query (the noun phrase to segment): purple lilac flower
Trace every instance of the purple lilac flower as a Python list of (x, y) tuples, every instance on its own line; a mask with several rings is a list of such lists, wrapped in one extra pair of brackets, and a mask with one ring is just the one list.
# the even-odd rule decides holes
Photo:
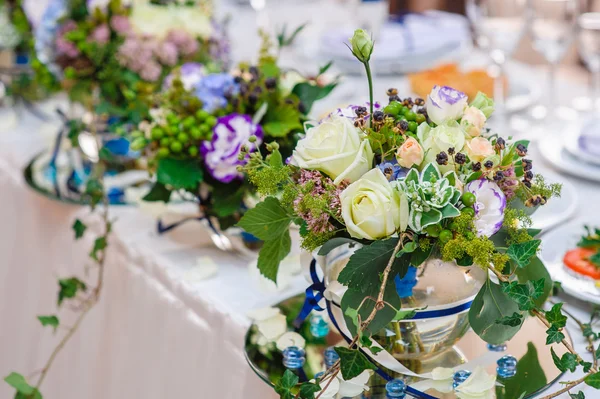
[(200, 81), (196, 86), (196, 95), (203, 103), (203, 108), (207, 111), (211, 113), (220, 108), (224, 108), (227, 104), (226, 95), (231, 94), (236, 95), (239, 89), (238, 84), (234, 82), (234, 77), (226, 73), (217, 73), (208, 75), (202, 79)]
[(173, 43), (177, 48), (184, 56), (188, 56), (193, 54), (198, 51), (199, 45), (197, 39), (193, 37), (185, 31), (181, 30), (173, 30), (168, 33), (166, 39), (169, 42)]
[(142, 79), (148, 81), (153, 82), (158, 80), (162, 71), (161, 65), (156, 62), (152, 61), (145, 64), (144, 68), (139, 72)]
[(111, 18), (110, 23), (111, 27), (118, 33), (122, 35), (124, 35), (130, 32), (131, 30), (131, 26), (128, 17), (123, 15), (116, 15)]
[(90, 38), (93, 42), (95, 42), (99, 44), (107, 44), (110, 38), (110, 30), (107, 24), (103, 24), (93, 29), (95, 30), (91, 33)]
[(378, 165), (377, 166), (383, 173), (389, 181), (394, 181), (400, 178), (405, 177), (409, 170), (402, 167), (394, 160), (393, 162), (385, 162)]
[(515, 196), (515, 192), (519, 185), (519, 181), (515, 173), (513, 165), (512, 166), (503, 171), (503, 178), (498, 184), (506, 196), (507, 200), (511, 199)]
[(474, 223), (477, 230), (477, 235), (489, 237), (499, 231), (502, 226), (504, 218), (504, 213), (507, 203), (506, 196), (497, 184), (486, 179), (480, 179), (468, 183), (465, 187), (465, 191), (473, 193), (476, 198), (476, 202), (473, 207), (476, 215)]
[(160, 61), (162, 63), (168, 66), (174, 66), (177, 64), (179, 55), (177, 47), (173, 43), (167, 42), (162, 42), (158, 47), (155, 54)]
[(77, 57), (80, 53), (78, 49), (74, 43), (66, 39), (65, 36), (68, 33), (76, 29), (77, 27), (75, 21), (69, 20), (62, 25), (58, 32), (56, 42), (56, 49), (59, 55), (65, 55), (71, 58)]
[[(241, 161), (238, 157), (243, 145), (247, 146), (249, 152), (255, 151), (262, 142), (264, 135), (262, 128), (258, 125), (252, 122), (252, 118), (248, 115), (243, 115), (234, 113), (223, 117), (218, 118), (217, 122), (213, 130), (213, 136), (210, 142), (203, 142), (200, 147), (200, 151), (203, 157), (206, 166), (212, 176), (220, 182), (228, 183), (235, 179), (239, 179), (243, 178), (243, 174), (237, 170), (237, 166), (246, 164), (247, 159)], [(248, 141), (251, 136), (255, 136), (257, 139), (253, 144)]]

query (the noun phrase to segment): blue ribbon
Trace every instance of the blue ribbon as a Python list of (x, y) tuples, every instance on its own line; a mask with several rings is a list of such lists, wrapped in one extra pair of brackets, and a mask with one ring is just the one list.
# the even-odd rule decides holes
[(309, 315), (314, 310), (321, 311), (325, 310), (318, 304), (324, 297), (325, 286), (324, 282), (319, 279), (316, 267), (316, 260), (313, 258), (310, 265), (310, 274), (313, 284), (311, 285), (305, 290), (306, 298), (302, 308), (300, 312), (294, 321), (293, 326), (298, 330)]
[(157, 222), (157, 231), (159, 235), (165, 233), (174, 229), (179, 226), (184, 224), (189, 221), (194, 220), (201, 221), (206, 219), (209, 220), (204, 216), (199, 216), (195, 217), (188, 217), (174, 223), (165, 225), (160, 218)]

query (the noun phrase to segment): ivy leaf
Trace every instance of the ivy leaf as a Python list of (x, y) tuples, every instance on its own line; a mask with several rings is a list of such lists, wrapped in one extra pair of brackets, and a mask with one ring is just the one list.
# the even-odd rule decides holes
[(143, 201), (152, 202), (156, 202), (161, 201), (167, 203), (169, 202), (172, 191), (168, 189), (165, 185), (159, 182), (156, 182), (148, 193), (142, 199)]
[(285, 231), (284, 233), (275, 239), (265, 241), (259, 253), (257, 265), (262, 275), (276, 283), (280, 263), (289, 253), (291, 249), (291, 240), (289, 231)]
[(324, 86), (320, 86), (307, 82), (303, 82), (295, 85), (292, 91), (293, 94), (297, 95), (301, 102), (305, 107), (307, 114), (311, 109), (314, 103), (315, 102), (327, 96), (334, 90), (337, 85), (336, 83), (332, 83)]
[(502, 291), (517, 303), (521, 311), (530, 311), (536, 307), (534, 300), (542, 296), (544, 292), (544, 279), (529, 281), (525, 284), (520, 284), (515, 281), (502, 283)]
[(53, 327), (54, 332), (56, 332), (56, 330), (59, 325), (59, 321), (58, 317), (54, 315), (49, 315), (51, 316), (37, 316), (38, 319), (42, 325), (43, 326), (49, 326)]
[(520, 283), (524, 284), (528, 281), (532, 281), (544, 279), (543, 291), (543, 295), (535, 299), (534, 302), (537, 307), (541, 307), (545, 302), (551, 293), (553, 288), (553, 284), (552, 279), (542, 261), (536, 256), (531, 259), (531, 260), (528, 266), (524, 268), (516, 268), (515, 273)]
[(314, 383), (306, 382), (301, 385), (299, 391), (300, 398), (305, 399), (313, 399), (315, 398), (315, 394), (319, 392), (321, 389), (320, 385)]
[(159, 161), (157, 171), (157, 181), (164, 185), (173, 187), (175, 189), (194, 190), (203, 179), (203, 172), (197, 160), (193, 159), (182, 160), (171, 158), (164, 158)]
[(8, 376), (4, 378), (4, 381), (12, 387), (19, 393), (26, 395), (32, 395), (36, 391), (34, 387), (28, 384), (24, 376), (18, 373), (12, 372)]
[(573, 399), (585, 399), (585, 394), (581, 391), (580, 390), (577, 394), (573, 394), (569, 393), (570, 398)]
[(342, 347), (335, 347), (335, 351), (340, 357), (340, 368), (343, 378), (347, 381), (358, 376), (365, 370), (375, 370), (375, 366), (367, 359), (365, 355), (358, 350), (355, 350)]
[(299, 381), (299, 377), (295, 375), (292, 371), (288, 369), (285, 372), (279, 382), (275, 386), (275, 391), (279, 394), (282, 399), (293, 399), (294, 395), (292, 394), (291, 389), (294, 388)]
[(584, 373), (588, 373), (591, 368), (594, 365), (590, 362), (586, 362), (582, 360), (579, 364), (583, 367), (583, 369)]
[(590, 386), (597, 389), (600, 389), (600, 371), (596, 373), (592, 374), (585, 378), (585, 383)]
[(413, 318), (416, 314), (416, 310), (398, 310), (395, 315), (393, 321), (399, 321), (401, 320)]
[(562, 359), (558, 357), (553, 348), (551, 348), (551, 353), (554, 363), (558, 369), (562, 372), (568, 370), (572, 372), (576, 371), (578, 364), (577, 360), (577, 356), (572, 354), (568, 352), (562, 355)]
[(80, 290), (85, 292), (87, 288), (84, 282), (74, 277), (67, 279), (59, 279), (59, 285), (60, 289), (58, 295), (58, 306), (60, 306), (64, 299), (71, 298), (75, 297), (78, 291)]
[(78, 219), (76, 219), (72, 227), (75, 233), (75, 239), (77, 240), (83, 237), (84, 233), (87, 228), (87, 226), (82, 222)]
[(559, 343), (565, 338), (564, 334), (555, 326), (553, 325), (546, 331), (547, 335), (546, 344), (549, 345), (553, 343)]
[(561, 311), (563, 303), (556, 303), (551, 309), (545, 313), (546, 319), (550, 324), (555, 326), (560, 329), (566, 326), (567, 317), (563, 315)]
[(107, 246), (107, 241), (105, 236), (101, 236), (103, 237), (99, 237), (94, 241), (94, 245), (89, 255), (90, 257), (96, 261), (98, 261), (98, 253), (99, 251), (103, 251)]
[(326, 242), (318, 251), (318, 255), (324, 256), (330, 253), (334, 249), (345, 244), (349, 244), (352, 247), (358, 243), (356, 240), (348, 238), (339, 237), (337, 238), (333, 238)]
[(510, 316), (505, 316), (497, 320), (496, 319), (496, 324), (499, 324), (508, 326), (513, 327), (517, 327), (521, 325), (523, 320), (523, 315), (519, 313), (515, 312)]
[(394, 254), (394, 250), (398, 240), (397, 238), (376, 241), (369, 245), (361, 248), (354, 252), (346, 266), (339, 275), (338, 281), (352, 289), (363, 293), (378, 292), (381, 284), (380, 275), (385, 269), (390, 259)]
[(492, 344), (498, 345), (508, 341), (519, 331), (520, 326), (513, 327), (509, 326), (496, 324), (496, 320), (509, 316), (519, 311), (518, 305), (507, 295), (503, 291), (499, 285), (488, 280), (483, 286), (475, 298), (469, 311), (469, 322), (474, 331), (485, 341)]
[(508, 247), (506, 254), (521, 268), (526, 267), (529, 263), (531, 258), (536, 254), (539, 247), (541, 243), (541, 240), (537, 239), (518, 244), (513, 244)]
[(267, 197), (264, 201), (260, 203), (254, 208), (247, 211), (237, 225), (239, 227), (243, 229), (247, 232), (265, 241), (279, 239), (288, 229), (291, 222), (291, 218), (287, 213), (286, 209), (282, 207), (278, 199), (271, 197)]

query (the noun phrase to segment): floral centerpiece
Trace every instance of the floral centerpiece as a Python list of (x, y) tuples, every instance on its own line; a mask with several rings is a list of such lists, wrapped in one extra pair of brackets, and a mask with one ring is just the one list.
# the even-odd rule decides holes
[(337, 83), (322, 84), (322, 76), (327, 68), (322, 68), (317, 77), (307, 78), (294, 71), (284, 71), (277, 65), (278, 50), (266, 34), (262, 33), (263, 44), (256, 65), (242, 64), (230, 72), (211, 73), (198, 63), (187, 63), (168, 77), (166, 90), (155, 97), (150, 113), (151, 117), (139, 124), (138, 129), (131, 134), (132, 148), (141, 150), (147, 160), (150, 172), (156, 176), (156, 184), (144, 200), (169, 202), (172, 192), (186, 192), (199, 203), (203, 217), (217, 218), (222, 231), (236, 223), (246, 207), (251, 206), (252, 188), (239, 168), (247, 162), (249, 152), (267, 154), (268, 148), (276, 148), (284, 156), (290, 156), (313, 103), (329, 94)]
[[(369, 78), (370, 102), (338, 110), (317, 123), (307, 123), (305, 136), (298, 142), (288, 163), (273, 144), (268, 155), (246, 150), (247, 163), (241, 168), (266, 199), (245, 213), (238, 225), (264, 241), (257, 263), (264, 276), (276, 280), (279, 263), (291, 248), (290, 225), (299, 224), (302, 248), (315, 254), (324, 272), (324, 292), (330, 317), (347, 341), (347, 346), (335, 348), (339, 358), (315, 381), (298, 384), (298, 377), (288, 370), (276, 388), (281, 397), (329, 397), (328, 388), (340, 372), (344, 380), (353, 379), (368, 369), (393, 370), (409, 378), (417, 376), (451, 381), (448, 389), (461, 398), (491, 398), (491, 392), (471, 392), (473, 384), (452, 386), (452, 370), (436, 369), (426, 362), (453, 345), (470, 327), (486, 342), (499, 346), (513, 338), (529, 315), (541, 319), (547, 329), (547, 344), (562, 344), (569, 350), (562, 358), (553, 352), (554, 363), (562, 371), (581, 365), (587, 374), (563, 392), (583, 382), (598, 388), (598, 370), (575, 353), (562, 332), (566, 319), (559, 304), (546, 312), (542, 307), (552, 288), (552, 280), (536, 253), (541, 243), (528, 215), (560, 192), (560, 184), (547, 184), (543, 176), (534, 173), (525, 141), (511, 142), (486, 127), (486, 120), (493, 114), (494, 102), (481, 93), (472, 99), (449, 87), (435, 87), (426, 99), (400, 98), (396, 89), (387, 90), (388, 103), (385, 107), (373, 101), (369, 62), (374, 42), (359, 29), (351, 40), (351, 51), (365, 66)], [(486, 382), (486, 390), (493, 389), (495, 376), (477, 376)], [(322, 289), (322, 283), (316, 280), (311, 291)]]

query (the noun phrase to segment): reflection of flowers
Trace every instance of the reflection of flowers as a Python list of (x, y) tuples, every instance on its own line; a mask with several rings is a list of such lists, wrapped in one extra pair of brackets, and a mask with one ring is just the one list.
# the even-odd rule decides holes
[(200, 80), (195, 86), (195, 92), (197, 96), (203, 103), (203, 108), (210, 113), (211, 113), (218, 109), (223, 108), (227, 105), (227, 101), (226, 96), (230, 94), (236, 94), (238, 91), (238, 86), (234, 81), (234, 77), (226, 73), (215, 73), (207, 76)]
[[(361, 374), (354, 378), (347, 381), (343, 379), (341, 373), (338, 373), (334, 379), (324, 391), (320, 394), (320, 398), (325, 399), (333, 399), (339, 397), (349, 398), (359, 396), (365, 391), (369, 391), (368, 382), (371, 376), (370, 370), (364, 370)], [(323, 387), (328, 384), (325, 383), (320, 385)]]
[[(237, 166), (245, 164), (247, 160), (241, 160), (238, 158), (243, 144), (248, 148), (249, 152), (256, 150), (261, 143), (264, 134), (262, 128), (258, 125), (253, 123), (250, 116), (233, 113), (229, 115), (219, 118), (213, 130), (213, 136), (210, 142), (204, 141), (200, 148), (206, 166), (212, 176), (221, 182), (228, 183), (235, 179), (243, 178), (243, 174), (237, 170)], [(251, 136), (256, 136), (256, 141), (252, 143), (248, 142)]]
[(484, 369), (480, 367), (477, 367), (468, 379), (463, 382), (455, 389), (457, 397), (460, 399), (493, 399), (495, 396), (494, 392), (495, 388), (496, 376), (486, 373)]
[(261, 336), (256, 338), (256, 344), (260, 346), (264, 346), (275, 343), (277, 348), (281, 351), (289, 347), (293, 346), (304, 349), (306, 345), (305, 339), (299, 334), (295, 332), (287, 331), (287, 321), (285, 315), (282, 314), (279, 308), (272, 307), (257, 309), (252, 311), (247, 314), (257, 328)]

